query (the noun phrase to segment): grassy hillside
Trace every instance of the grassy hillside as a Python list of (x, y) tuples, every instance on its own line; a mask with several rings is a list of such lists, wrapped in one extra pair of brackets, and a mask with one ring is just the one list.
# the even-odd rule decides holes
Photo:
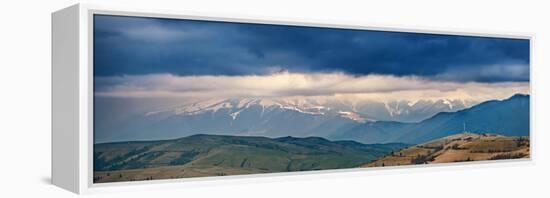
[(407, 146), (403, 144), (374, 144), (368, 145), (350, 141), (329, 141), (319, 137), (300, 138), (289, 137), (277, 138), (229, 136), (211, 135), (194, 135), (188, 137), (172, 140), (161, 141), (129, 142), (95, 144), (94, 149), (94, 182), (100, 183), (105, 182), (176, 178), (189, 177), (234, 175), (243, 174), (298, 171), (318, 170), (356, 167), (388, 154), (393, 151), (401, 149)]
[(423, 144), (416, 145), (396, 152), (393, 152), (386, 156), (373, 162), (364, 165), (361, 167), (369, 167), (392, 166), (418, 164), (447, 163), (454, 162), (492, 160), (523, 158), (530, 158), (529, 146), (530, 144), (528, 137), (510, 137), (498, 135), (486, 134), (463, 133), (454, 135), (439, 139)]

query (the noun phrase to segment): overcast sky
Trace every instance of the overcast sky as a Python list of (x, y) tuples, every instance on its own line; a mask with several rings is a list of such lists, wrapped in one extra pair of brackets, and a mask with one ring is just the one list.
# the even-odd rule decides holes
[(528, 40), (374, 31), (231, 23), (95, 15), (94, 20), (94, 74), (96, 78), (96, 93), (100, 96), (119, 96), (123, 97), (203, 95), (216, 94), (223, 96), (288, 96), (299, 95), (310, 96), (344, 94), (378, 94), (392, 92), (434, 91), (454, 95), (459, 91), (472, 95), (484, 88), (488, 95), (492, 92), (507, 95), (514, 92), (527, 92), (529, 77), (529, 44)]

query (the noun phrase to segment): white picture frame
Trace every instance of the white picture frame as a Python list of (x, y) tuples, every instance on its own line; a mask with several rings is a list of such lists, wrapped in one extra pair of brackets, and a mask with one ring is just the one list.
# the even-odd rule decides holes
[[(536, 129), (533, 127), (535, 102), (534, 97), (530, 97), (530, 145), (531, 157), (527, 159), (508, 160), (505, 164), (501, 161), (491, 162), (465, 162), (446, 164), (369, 168), (355, 168), (351, 169), (262, 174), (218, 177), (196, 178), (161, 180), (111, 183), (94, 184), (92, 179), (93, 175), (93, 58), (93, 36), (92, 27), (94, 14), (103, 14), (127, 16), (139, 16), (178, 19), (195, 19), (215, 21), (254, 23), (321, 27), (405, 32), (479, 36), (530, 39), (531, 57), (534, 44), (534, 35), (523, 33), (498, 34), (486, 32), (439, 29), (423, 30), (406, 27), (372, 27), (349, 24), (333, 24), (312, 20), (302, 20), (244, 16), (232, 16), (174, 11), (155, 11), (105, 7), (96, 5), (78, 4), (52, 13), (52, 184), (78, 194), (83, 194), (99, 192), (122, 191), (148, 188), (179, 188), (183, 186), (193, 186), (208, 183), (224, 184), (238, 182), (253, 182), (265, 177), (271, 181), (285, 181), (283, 176), (294, 175), (308, 175), (322, 173), (334, 174), (359, 171), (369, 174), (381, 174), (381, 170), (398, 172), (409, 171), (429, 171), (433, 168), (442, 167), (453, 169), (484, 167), (533, 164), (536, 157), (535, 142)], [(421, 170), (414, 167), (423, 167)], [(531, 62), (531, 68), (535, 63)], [(531, 88), (533, 82), (531, 77)]]

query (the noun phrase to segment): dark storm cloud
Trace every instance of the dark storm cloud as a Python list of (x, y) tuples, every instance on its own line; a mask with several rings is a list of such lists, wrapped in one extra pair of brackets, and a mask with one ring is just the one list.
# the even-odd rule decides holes
[(491, 82), (510, 81), (529, 81), (529, 40), (423, 34), (300, 27), (250, 24), (210, 22), (129, 17), (95, 16), (94, 58), (95, 76), (109, 76), (129, 74), (134, 75), (157, 73), (168, 73), (181, 76), (200, 75), (234, 75), (265, 74), (280, 70), (287, 70), (291, 72), (342, 72), (353, 75), (382, 74), (401, 76), (412, 75), (441, 80)]

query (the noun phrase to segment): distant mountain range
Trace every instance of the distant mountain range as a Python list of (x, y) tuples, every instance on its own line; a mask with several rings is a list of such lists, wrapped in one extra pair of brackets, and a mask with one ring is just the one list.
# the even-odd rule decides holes
[[(102, 103), (102, 106), (111, 106), (105, 113), (96, 110), (96, 118), (106, 118), (101, 122), (96, 122), (95, 129), (95, 138), (97, 142), (106, 142), (130, 140), (148, 140), (177, 138), (199, 133), (230, 135), (251, 135), (271, 137), (291, 136), (300, 137), (316, 136), (327, 137), (338, 131), (368, 122), (385, 121), (414, 122), (426, 119), (440, 112), (454, 112), (471, 106), (477, 102), (466, 100), (438, 100), (400, 101), (386, 102), (366, 101), (359, 103), (354, 103), (339, 101), (325, 101), (306, 99), (238, 98), (240, 99), (223, 99), (194, 102), (176, 106), (166, 107), (151, 111), (140, 112), (136, 110), (135, 114), (115, 117), (110, 109), (129, 104), (118, 102)], [(137, 104), (125, 109), (141, 109), (142, 105)]]
[(109, 121), (109, 126), (96, 126), (96, 142), (107, 142), (131, 140), (148, 140), (171, 139), (197, 134), (205, 134), (276, 137), (290, 136), (297, 137), (308, 137), (312, 136), (323, 137), (333, 140), (353, 140), (365, 143), (385, 143), (392, 142), (419, 143), (457, 133), (465, 130), (475, 132), (488, 132), (506, 135), (527, 135), (529, 131), (529, 95), (516, 95), (508, 99), (500, 101), (489, 101), (478, 104), (472, 101), (450, 100), (441, 100), (399, 101), (386, 103), (373, 101), (356, 104), (332, 101), (265, 99), (249, 98), (214, 100), (198, 102), (136, 114), (126, 119)]
[(259, 173), (335, 169), (344, 168), (354, 168), (401, 149), (410, 145), (396, 143), (386, 144), (363, 144), (352, 141), (330, 141), (323, 138), (315, 137), (302, 138), (286, 137), (277, 138), (207, 135), (200, 134), (172, 140), (156, 141), (128, 142), (94, 144), (94, 182), (126, 181), (137, 180), (176, 178), (183, 177), (212, 176)]
[(452, 112), (470, 107), (478, 103), (470, 100), (428, 100), (410, 101), (406, 100), (386, 102), (382, 102), (370, 100), (355, 103), (335, 100), (327, 101), (312, 99), (297, 99), (247, 98), (233, 98), (231, 99), (215, 99), (187, 104), (165, 110), (149, 112), (146, 115), (153, 115), (161, 113), (167, 113), (175, 115), (191, 116), (194, 115), (215, 113), (219, 111), (226, 112), (233, 120), (237, 119), (242, 112), (257, 108), (261, 108), (261, 112), (260, 116), (273, 110), (279, 110), (294, 111), (300, 113), (312, 115), (317, 115), (338, 116), (359, 122), (374, 121), (418, 122), (428, 118), (440, 112)]
[(401, 142), (415, 144), (463, 132), (487, 133), (491, 133), (510, 136), (528, 136), (530, 131), (529, 112), (529, 95), (525, 95), (517, 94), (505, 100), (499, 101), (495, 100), (484, 102), (470, 108), (451, 113), (447, 112), (443, 112), (421, 122), (415, 123), (383, 122), (371, 122), (355, 126), (330, 136), (330, 139), (351, 139), (364, 143)]

